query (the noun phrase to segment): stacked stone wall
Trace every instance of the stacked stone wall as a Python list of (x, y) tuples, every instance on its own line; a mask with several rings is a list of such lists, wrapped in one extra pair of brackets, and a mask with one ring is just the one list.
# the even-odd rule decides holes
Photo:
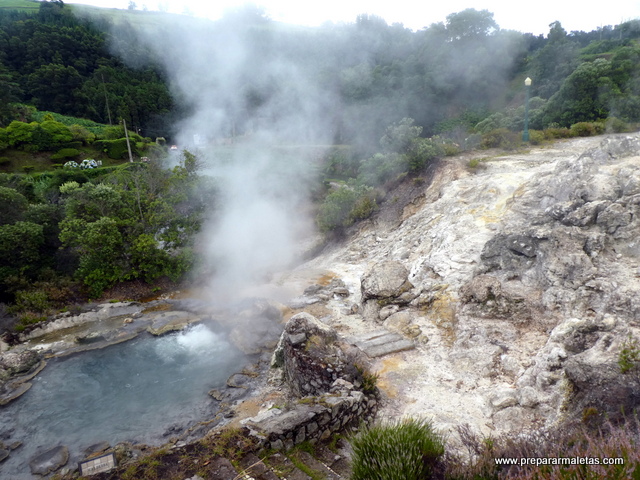
[(277, 450), (288, 449), (305, 441), (313, 443), (327, 439), (336, 434), (364, 424), (368, 424), (374, 419), (378, 405), (378, 400), (375, 394), (366, 394), (358, 390), (349, 382), (339, 379), (334, 382), (331, 393), (319, 396), (301, 398), (290, 410), (279, 413), (274, 408), (274, 413), (267, 419), (249, 422), (246, 426), (250, 428), (257, 437), (264, 448)]

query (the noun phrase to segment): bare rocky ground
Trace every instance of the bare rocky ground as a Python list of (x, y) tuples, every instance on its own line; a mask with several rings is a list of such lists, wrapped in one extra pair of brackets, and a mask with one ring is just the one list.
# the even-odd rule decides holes
[[(328, 294), (313, 306), (318, 317), (356, 344), (374, 331), (392, 333), (412, 342), (416, 347), (372, 358), (385, 399), (377, 418), (428, 417), (456, 443), (455, 427), (466, 423), (479, 435), (493, 435), (551, 426), (563, 420), (580, 417), (589, 406), (600, 416), (630, 411), (640, 403), (637, 380), (621, 374), (616, 360), (627, 336), (639, 334), (640, 300), (640, 139), (637, 134), (617, 135), (572, 139), (522, 152), (483, 158), (476, 169), (469, 168), (469, 155), (446, 159), (427, 178), (405, 184), (387, 196), (379, 214), (357, 227), (343, 244), (334, 245), (294, 271), (275, 277), (277, 285), (298, 284), (308, 271), (341, 280), (350, 295)], [(299, 303), (313, 297), (311, 290)]]

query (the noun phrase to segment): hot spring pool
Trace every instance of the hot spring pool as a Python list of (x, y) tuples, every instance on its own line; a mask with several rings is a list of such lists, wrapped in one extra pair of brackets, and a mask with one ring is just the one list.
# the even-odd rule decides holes
[(124, 441), (152, 444), (161, 444), (168, 429), (177, 425), (183, 427), (214, 416), (216, 412), (216, 403), (207, 394), (209, 390), (223, 386), (230, 375), (241, 370), (246, 361), (244, 355), (227, 341), (224, 335), (216, 333), (204, 325), (196, 325), (185, 331), (157, 338), (145, 335), (124, 343), (66, 358), (51, 360), (47, 366), (32, 382), (32, 388), (21, 397), (8, 405), (0, 408), (0, 439), (7, 445), (20, 440), (24, 445), (11, 453), (9, 458), (0, 464), (0, 478), (31, 478), (29, 462), (36, 454), (58, 445), (68, 446), (70, 453), (69, 465), (82, 459), (82, 451), (94, 443), (106, 441), (112, 445)]

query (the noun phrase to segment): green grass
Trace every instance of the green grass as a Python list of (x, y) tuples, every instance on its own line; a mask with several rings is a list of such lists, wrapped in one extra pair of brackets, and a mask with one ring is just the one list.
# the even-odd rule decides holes
[(67, 126), (76, 125), (80, 125), (96, 135), (101, 135), (103, 131), (108, 125), (81, 118), (73, 117), (60, 114), (55, 112), (45, 111), (36, 111), (32, 116), (33, 120), (41, 123), (46, 115), (51, 115), (55, 121), (62, 123)]
[(40, 2), (33, 0), (0, 0), (0, 9), (9, 10), (27, 11), (36, 12), (38, 11), (40, 6)]
[(429, 421), (409, 418), (395, 422), (387, 422), (363, 429), (350, 441), (353, 451), (352, 459), (353, 463), (351, 480), (425, 480), (436, 478), (442, 468), (442, 458), (445, 452), (445, 438), (433, 428)]

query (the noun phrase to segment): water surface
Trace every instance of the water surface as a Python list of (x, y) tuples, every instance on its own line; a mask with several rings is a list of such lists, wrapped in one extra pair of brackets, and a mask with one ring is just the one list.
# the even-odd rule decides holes
[(112, 445), (125, 440), (151, 444), (160, 444), (168, 430), (175, 426), (179, 430), (183, 427), (214, 416), (216, 404), (206, 393), (211, 389), (223, 386), (230, 374), (239, 371), (245, 362), (243, 355), (228, 342), (224, 335), (216, 333), (204, 325), (196, 325), (183, 332), (157, 338), (146, 335), (124, 343), (62, 359), (51, 360), (43, 372), (34, 379), (32, 388), (24, 395), (5, 407), (0, 407), (0, 438), (6, 445), (21, 440), (24, 446), (12, 452), (10, 457), (0, 465), (0, 478), (31, 478), (28, 462), (39, 452), (58, 445), (67, 445), (71, 454), (70, 464), (81, 459), (81, 452), (91, 444), (107, 440)]

